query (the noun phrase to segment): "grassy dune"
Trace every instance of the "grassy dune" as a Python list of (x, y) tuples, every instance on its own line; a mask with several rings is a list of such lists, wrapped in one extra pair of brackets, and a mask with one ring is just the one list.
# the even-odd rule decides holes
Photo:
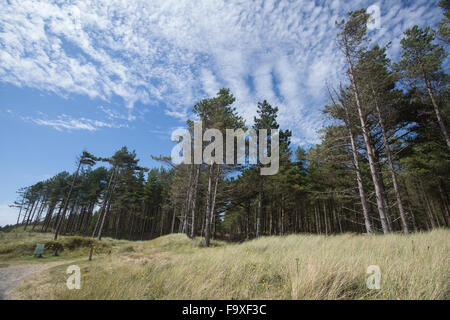
[[(59, 259), (79, 259), (72, 263), (80, 266), (82, 274), (81, 290), (68, 290), (65, 284), (67, 264), (50, 269), (28, 281), (18, 292), (22, 298), (33, 299), (274, 299), (449, 299), (450, 276), (449, 250), (450, 230), (435, 230), (428, 233), (419, 233), (407, 236), (397, 234), (370, 236), (347, 234), (327, 237), (314, 235), (292, 235), (284, 237), (269, 237), (238, 244), (229, 244), (214, 241), (212, 248), (201, 248), (201, 238), (191, 240), (183, 235), (169, 235), (151, 241), (141, 242), (118, 241), (109, 239), (102, 240), (108, 248), (95, 255), (93, 261), (87, 261), (89, 247), (74, 248), (74, 253), (67, 249)], [(382, 273), (380, 290), (369, 290), (366, 285), (367, 269), (371, 265), (378, 265)], [(0, 248), (0, 262), (2, 259), (2, 247), (12, 245), (2, 241)], [(31, 239), (16, 240), (23, 244)], [(63, 237), (63, 242), (71, 239)]]

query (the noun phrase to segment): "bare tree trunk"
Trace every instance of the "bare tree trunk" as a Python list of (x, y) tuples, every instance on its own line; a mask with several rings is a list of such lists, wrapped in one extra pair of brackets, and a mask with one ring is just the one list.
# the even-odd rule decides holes
[(439, 178), (438, 187), (439, 187), (439, 191), (442, 203), (443, 211), (443, 216), (445, 223), (447, 227), (450, 226), (449, 221), (450, 220), (449, 217), (450, 217), (449, 212), (448, 197), (446, 192), (444, 192), (445, 187), (442, 181), (443, 180)]
[(142, 242), (143, 238), (145, 229), (147, 221), (147, 217), (145, 216), (141, 219), (143, 220), (142, 222), (142, 226), (141, 230), (140, 239)]
[(112, 176), (113, 177), (111, 189), (109, 193), (107, 198), (103, 204), (102, 208), (105, 208), (103, 216), (101, 222), (98, 232), (98, 240), (101, 240), (102, 233), (105, 221), (107, 214), (109, 211), (110, 203), (112, 196), (114, 192), (115, 186), (115, 179), (118, 173), (118, 168), (114, 167), (113, 173)]
[(357, 179), (358, 187), (362, 206), (364, 219), (365, 223), (366, 231), (369, 234), (373, 234), (373, 228), (371, 223), (368, 209), (367, 204), (367, 199), (363, 184), (362, 176), (360, 168), (358, 156), (356, 148), (356, 145), (352, 131), (349, 128), (350, 137), (351, 139), (352, 151)]
[[(367, 202), (367, 199), (363, 184), (362, 176), (360, 168), (358, 154), (356, 144), (354, 137), (352, 126), (348, 109), (346, 105), (342, 102), (342, 106), (345, 112), (346, 125), (348, 132), (351, 144), (351, 149), (353, 157), (353, 163), (355, 168), (357, 180), (358, 188), (362, 206), (365, 225), (367, 235), (368, 234), (373, 234), (373, 228), (370, 219)], [(340, 224), (340, 219), (339, 221), (340, 232), (342, 233), (342, 228)], [(332, 96), (331, 92), (330, 94), (331, 98)]]
[(131, 224), (129, 232), (129, 234), (128, 238), (131, 240), (132, 240), (133, 226), (134, 228), (135, 215), (133, 210), (131, 213)]
[(433, 198), (429, 199), (430, 205), (432, 209), (433, 215), (437, 224), (439, 229), (441, 226), (441, 222), (442, 222), (437, 212), (438, 211), (435, 206), (435, 202)]
[(173, 214), (171, 226), (171, 233), (174, 233), (174, 229), (176, 216), (176, 205), (174, 202), (173, 210)]
[(28, 225), (32, 219), (33, 219), (38, 208), (38, 206), (40, 202), (38, 199), (37, 202), (34, 208), (34, 210), (30, 211), (28, 218), (25, 225), (24, 230), (26, 230)]
[(323, 205), (325, 225), (325, 233), (327, 237), (328, 235), (328, 224), (327, 217), (326, 204), (324, 199), (323, 201)]
[[(405, 191), (405, 192), (407, 199), (407, 203), (409, 212), (409, 216), (411, 219), (412, 224), (415, 232), (419, 231), (418, 230), (418, 227), (416, 223), (414, 212), (411, 207), (411, 198), (409, 192), (408, 194), (408, 189), (406, 186)], [(405, 180), (403, 183), (406, 184)]]
[(22, 223), (20, 224), (24, 224), (27, 216), (30, 209), (30, 205), (32, 206), (31, 209), (31, 211), (34, 205), (34, 202), (31, 203), (29, 202), (26, 209), (24, 214), (23, 216)]
[(404, 209), (402, 200), (397, 180), (395, 169), (394, 167), (391, 153), (383, 118), (381, 114), (381, 110), (376, 98), (374, 89), (372, 91), (378, 115), (378, 118), (382, 133), (385, 149), (386, 154), (390, 170), (393, 182), (394, 190), (396, 197), (398, 207), (402, 224), (403, 233), (408, 234), (409, 232), (408, 224), (407, 222), (406, 213)]
[(251, 211), (250, 204), (249, 202), (246, 206), (246, 237), (247, 241), (249, 239), (250, 227), (250, 219)]
[(115, 220), (113, 224), (114, 225), (115, 223), (115, 238), (118, 239), (120, 238), (121, 232), (119, 235), (120, 223), (122, 215), (122, 210), (119, 210), (115, 216), (116, 216)]
[(438, 105), (435, 99), (430, 80), (428, 78), (424, 72), (424, 77), (426, 82), (427, 90), (431, 99), (437, 119), (441, 130), (444, 137), (445, 138), (448, 149), (450, 149), (450, 138), (443, 119)]
[(41, 206), (38, 212), (38, 214), (33, 224), (32, 230), (34, 230), (37, 224), (38, 223), (39, 223), (43, 210), (44, 212), (45, 207), (45, 203), (46, 199), (45, 198), (42, 202)]
[(384, 183), (381, 164), (379, 154), (376, 150), (370, 132), (369, 133), (369, 140), (371, 141), (370, 146), (374, 155), (375, 162), (376, 174), (377, 174), (381, 192), (382, 199), (384, 207), (387, 224), (388, 224), (389, 232), (393, 231), (392, 221), (390, 213), (390, 208), (386, 190)]
[(200, 163), (197, 167), (196, 173), (194, 179), (194, 193), (192, 203), (191, 223), (191, 230), (190, 237), (193, 238), (195, 237), (196, 211), (198, 192), (198, 183), (200, 175), (201, 170), (201, 166)]
[(81, 165), (81, 160), (80, 158), (77, 169), (71, 184), (68, 195), (67, 195), (63, 211), (57, 224), (54, 237), (54, 240), (57, 240), (58, 235), (60, 231), (62, 223), (65, 218), (65, 216), (68, 204), (69, 203), (73, 188), (75, 183), (78, 176)]
[(215, 237), (215, 206), (217, 193), (218, 185), (220, 174), (220, 164), (217, 164), (216, 167), (217, 168), (215, 176), (215, 183), (214, 190), (212, 196), (211, 206), (210, 223), (212, 228), (212, 232), (211, 232), (213, 240)]
[(96, 201), (95, 200), (91, 202), (89, 206), (87, 219), (82, 231), (84, 235), (85, 234), (86, 235), (89, 229), (89, 227), (93, 217), (93, 212), (95, 205)]
[(43, 225), (41, 229), (41, 232), (46, 232), (52, 218), (54, 210), (56, 206), (56, 203), (51, 203), (49, 207)]
[(22, 198), (22, 200), (18, 216), (16, 225), (18, 225), (20, 220), (21, 213), (23, 208), (25, 197), (26, 194), (24, 194)]
[(205, 228), (204, 226), (205, 232), (205, 241), (204, 245), (205, 247), (209, 247), (210, 243), (210, 222), (211, 206), (210, 206), (212, 186), (213, 172), (213, 168), (214, 164), (212, 163), (211, 162), (210, 167), (208, 179), (208, 188), (206, 201), (205, 222)]
[(107, 188), (105, 191), (104, 196), (104, 200), (98, 216), (98, 218), (95, 225), (93, 230), (92, 237), (95, 237), (95, 235), (97, 232), (97, 230), (102, 220), (104, 211), (106, 209), (106, 205), (113, 179), (114, 179), (115, 173), (115, 167), (114, 167), (109, 180)]
[[(65, 225), (65, 229), (64, 226), (64, 221), (62, 221), (61, 228), (61, 232), (65, 234), (68, 233), (70, 227), (73, 220), (73, 216), (74, 216), (76, 212), (75, 211), (77, 207), (77, 202), (73, 204), (72, 203), (71, 209), (67, 211), (69, 211), (68, 220), (67, 218), (67, 222)], [(63, 227), (64, 228), (64, 232), (63, 229)]]
[(357, 107), (363, 135), (366, 146), (367, 153), (372, 177), (375, 189), (377, 204), (383, 231), (385, 234), (390, 233), (385, 210), (383, 202), (383, 198), (379, 179), (376, 170), (375, 158), (372, 149), (370, 145), (370, 141), (369, 134), (365, 117), (363, 113), (361, 102), (358, 89), (355, 78), (354, 73), (353, 63), (351, 62), (350, 55), (348, 51), (348, 46), (345, 39), (346, 49), (346, 55), (347, 61), (349, 65), (349, 74), (353, 89)]
[(261, 236), (261, 232), (262, 212), (263, 190), (263, 176), (260, 176), (259, 179), (258, 201), (257, 215), (256, 230), (256, 236), (257, 238)]
[(408, 207), (411, 218), (411, 219), (413, 226), (415, 232), (418, 232), (418, 229), (415, 218), (413, 211), (412, 211), (410, 202), (408, 200)]
[(58, 222), (61, 214), (62, 208), (62, 203), (60, 203), (58, 212), (56, 216), (55, 220), (53, 224), (53, 228), (56, 228)]
[(28, 206), (27, 210), (24, 215), (23, 217), (22, 224), (23, 226), (29, 218), (30, 215), (33, 211), (34, 207), (36, 203), (36, 200), (33, 200), (35, 201), (31, 202), (31, 209), (30, 207), (30, 203)]
[(164, 226), (164, 217), (161, 206), (159, 209), (161, 218), (160, 231), (160, 236), (164, 235), (163, 234)]
[(153, 207), (152, 214), (153, 215), (151, 219), (152, 220), (151, 224), (150, 233), (151, 233), (150, 237), (153, 238), (155, 233), (157, 222), (157, 209), (155, 213), (155, 209)]
[(274, 231), (274, 224), (273, 209), (272, 202), (270, 202), (270, 207), (268, 217), (269, 221), (268, 224), (269, 232), (269, 236), (273, 236), (272, 235)]
[(284, 226), (284, 206), (283, 208), (284, 203), (283, 198), (283, 194), (281, 197), (281, 204), (280, 208), (281, 214), (281, 222), (280, 220), (281, 224), (280, 227), (281, 235), (284, 235), (285, 231)]
[(319, 218), (317, 205), (315, 201), (314, 206), (314, 215), (315, 219), (316, 231), (317, 234), (321, 234)]
[(191, 164), (190, 167), (189, 181), (188, 183), (187, 190), (186, 203), (184, 208), (183, 209), (183, 222), (182, 233), (184, 233), (188, 234), (188, 219), (190, 208), (191, 201), (193, 189), (192, 184), (193, 177), (194, 165)]
[(432, 212), (432, 209), (429, 202), (428, 197), (427, 197), (421, 180), (419, 178), (419, 186), (424, 200), (427, 208), (427, 211), (431, 225), (431, 226), (433, 229), (437, 227), (437, 224), (435, 220), (434, 221), (434, 216)]

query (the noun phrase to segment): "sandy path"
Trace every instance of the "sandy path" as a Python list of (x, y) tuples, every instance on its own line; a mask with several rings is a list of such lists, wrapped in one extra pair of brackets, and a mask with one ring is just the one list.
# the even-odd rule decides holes
[(37, 273), (58, 265), (70, 263), (72, 261), (57, 261), (49, 263), (41, 264), (25, 264), (15, 265), (4, 267), (0, 267), (0, 300), (8, 300), (13, 299), (10, 292), (21, 285), (25, 279)]

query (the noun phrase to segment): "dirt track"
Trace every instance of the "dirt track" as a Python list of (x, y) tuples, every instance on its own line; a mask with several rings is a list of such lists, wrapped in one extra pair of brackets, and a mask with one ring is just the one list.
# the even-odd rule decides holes
[(18, 265), (4, 266), (0, 265), (0, 300), (10, 300), (15, 298), (11, 295), (11, 291), (15, 288), (19, 287), (25, 279), (37, 273), (58, 265), (68, 263), (68, 261), (59, 261), (55, 262), (41, 264), (24, 264)]

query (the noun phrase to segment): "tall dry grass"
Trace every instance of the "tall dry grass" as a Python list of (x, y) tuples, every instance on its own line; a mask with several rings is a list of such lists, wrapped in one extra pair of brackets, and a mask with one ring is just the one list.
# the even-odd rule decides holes
[[(449, 299), (449, 258), (450, 230), (435, 230), (427, 233), (418, 233), (406, 236), (400, 234), (368, 236), (348, 234), (334, 236), (302, 235), (292, 235), (284, 237), (267, 237), (240, 244), (226, 244), (216, 241), (214, 248), (200, 248), (201, 239), (190, 240), (183, 235), (169, 235), (152, 241), (122, 243), (120, 249), (114, 254), (95, 258), (90, 262), (83, 260), (78, 263), (82, 271), (82, 286), (80, 290), (68, 290), (65, 284), (66, 278), (65, 267), (57, 267), (48, 274), (22, 290), (25, 298), (88, 299), (403, 299)], [(371, 290), (366, 287), (367, 267), (375, 264), (381, 268), (381, 290)]]

